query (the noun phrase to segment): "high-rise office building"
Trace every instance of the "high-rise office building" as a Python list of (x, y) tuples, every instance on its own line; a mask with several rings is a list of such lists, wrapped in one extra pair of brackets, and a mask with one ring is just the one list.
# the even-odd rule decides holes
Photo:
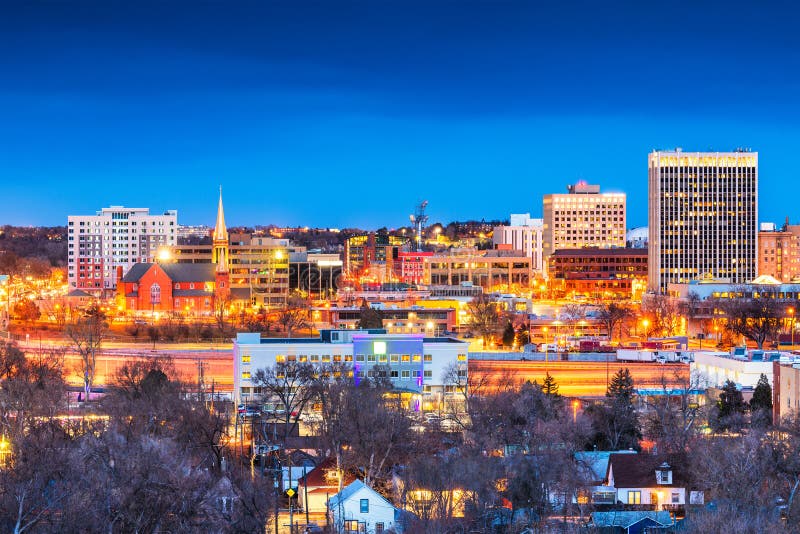
[(654, 151), (648, 156), (649, 178), (649, 200), (648, 291), (664, 292), (670, 283), (687, 283), (694, 280), (709, 278), (731, 283), (746, 283), (757, 277), (757, 193), (758, 153), (741, 150), (733, 152), (684, 152), (677, 149), (673, 151)]
[(148, 208), (127, 208), (120, 206), (111, 206), (89, 216), (78, 216), (72, 215), (68, 217), (68, 280), (70, 286), (100, 296), (105, 292), (112, 292), (116, 286), (116, 266), (122, 266), (125, 274), (135, 263), (155, 262), (160, 248), (175, 245), (178, 224), (176, 210), (170, 210), (161, 215), (151, 215)]
[(579, 182), (568, 187), (568, 194), (549, 194), (544, 196), (543, 209), (543, 256), (547, 259), (555, 250), (591, 247), (608, 248), (625, 246), (626, 219), (626, 195), (622, 193), (600, 193), (600, 186)]

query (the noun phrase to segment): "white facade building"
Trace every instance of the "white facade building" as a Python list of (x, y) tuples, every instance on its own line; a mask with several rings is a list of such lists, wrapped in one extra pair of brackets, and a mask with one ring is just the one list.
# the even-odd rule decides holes
[(399, 521), (401, 511), (395, 507), (385, 498), (374, 490), (365, 485), (362, 481), (356, 480), (347, 486), (340, 492), (332, 496), (328, 502), (328, 509), (332, 524), (337, 532), (375, 534), (380, 534), (387, 531), (402, 532), (402, 526)]
[(579, 182), (568, 187), (568, 194), (544, 194), (543, 205), (543, 254), (545, 259), (558, 249), (573, 249), (589, 247), (608, 248), (625, 248), (626, 216), (626, 195), (622, 193), (600, 193), (600, 186)]
[(530, 214), (510, 214), (510, 226), (498, 226), (493, 229), (493, 245), (508, 245), (514, 250), (521, 250), (523, 254), (531, 259), (531, 268), (534, 273), (540, 276), (544, 274), (543, 257), (543, 219), (536, 219), (530, 218)]
[(704, 278), (711, 278), (736, 284), (747, 282), (757, 277), (758, 181), (758, 154), (754, 152), (685, 152), (678, 149), (672, 151), (653, 151), (648, 158), (649, 176), (648, 223), (649, 233), (648, 256), (648, 291), (664, 292), (670, 283), (683, 283)]
[(170, 210), (161, 215), (151, 215), (148, 208), (127, 208), (120, 206), (111, 206), (89, 216), (72, 215), (68, 217), (68, 281), (70, 286), (97, 295), (115, 290), (116, 284), (116, 268), (121, 265), (124, 275), (135, 263), (150, 263), (156, 260), (160, 249), (175, 245), (178, 227), (176, 210)]
[(727, 353), (695, 351), (691, 369), (692, 376), (697, 376), (702, 386), (721, 388), (728, 379), (743, 388), (755, 388), (761, 374), (765, 374), (771, 386), (773, 383), (773, 355), (781, 355), (775, 351), (763, 351), (762, 360), (755, 360), (751, 359), (754, 350), (748, 355), (740, 357), (735, 357)]
[(320, 338), (261, 338), (260, 333), (238, 333), (233, 346), (234, 374), (234, 396), (238, 402), (258, 401), (251, 378), (256, 370), (274, 366), (278, 363), (287, 362), (310, 363), (316, 365), (344, 364), (352, 367), (355, 381), (372, 375), (375, 365), (388, 369), (390, 380), (397, 389), (412, 395), (413, 409), (425, 411), (448, 395), (456, 395), (448, 381), (448, 371), (455, 365), (462, 381), (466, 381), (468, 343), (446, 337), (425, 337), (415, 334), (387, 334), (384, 329), (367, 331), (353, 330), (322, 330)]

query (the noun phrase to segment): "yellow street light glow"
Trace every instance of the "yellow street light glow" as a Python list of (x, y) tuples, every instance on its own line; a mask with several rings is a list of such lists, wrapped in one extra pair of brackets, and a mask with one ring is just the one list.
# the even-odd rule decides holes
[(159, 261), (169, 261), (171, 258), (171, 253), (169, 249), (165, 248), (161, 248), (158, 252), (158, 257)]

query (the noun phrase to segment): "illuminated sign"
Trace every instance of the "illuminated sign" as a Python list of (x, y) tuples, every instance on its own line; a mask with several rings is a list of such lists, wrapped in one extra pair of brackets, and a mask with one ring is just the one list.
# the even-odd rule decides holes
[(385, 355), (386, 353), (386, 342), (380, 341), (375, 341), (373, 344), (373, 353), (376, 355)]

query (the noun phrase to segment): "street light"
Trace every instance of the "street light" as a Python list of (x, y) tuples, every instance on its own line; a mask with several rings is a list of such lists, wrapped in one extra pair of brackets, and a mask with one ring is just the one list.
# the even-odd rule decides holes
[(580, 404), (578, 400), (573, 400), (572, 404), (573, 412), (573, 422), (575, 425), (576, 421), (577, 415), (577, 410)]
[(788, 311), (790, 317), (791, 339), (791, 344), (793, 350), (794, 346), (794, 313), (795, 311), (793, 307), (789, 307), (787, 311)]
[(650, 323), (648, 319), (644, 319), (642, 322), (644, 329), (644, 337), (647, 338), (648, 338), (648, 328)]

